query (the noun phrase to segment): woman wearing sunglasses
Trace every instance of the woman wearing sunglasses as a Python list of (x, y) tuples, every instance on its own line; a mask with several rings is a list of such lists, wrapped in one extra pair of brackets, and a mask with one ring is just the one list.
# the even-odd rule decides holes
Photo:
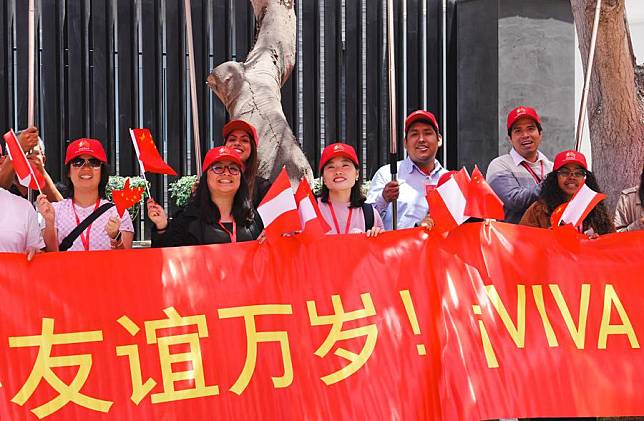
[(45, 221), (43, 236), (47, 251), (79, 251), (120, 249), (131, 248), (134, 231), (131, 219), (127, 212), (120, 218), (114, 205), (105, 199), (109, 173), (105, 151), (98, 140), (83, 138), (74, 141), (68, 145), (65, 158), (66, 172), (66, 190), (68, 197), (62, 201), (50, 203), (44, 195), (40, 195), (37, 200), (38, 209)]
[[(523, 225), (545, 228), (551, 228), (551, 216), (554, 210), (564, 203), (569, 201), (578, 190), (585, 184), (596, 192), (601, 192), (595, 177), (588, 169), (585, 157), (582, 153), (571, 150), (560, 152), (555, 158), (553, 170), (546, 178), (543, 183), (539, 199), (527, 209), (520, 222)], [(579, 230), (593, 238), (598, 235), (615, 232), (615, 228), (604, 203), (600, 201), (584, 220)]]
[(257, 239), (263, 228), (259, 215), (254, 211), (249, 196), (248, 186), (243, 172), (244, 166), (240, 156), (235, 150), (225, 146), (212, 148), (206, 155), (202, 167), (204, 171), (199, 181), (197, 189), (185, 209), (169, 222), (162, 207), (150, 198), (147, 203), (148, 216), (154, 224), (152, 235), (152, 247), (166, 247), (251, 241)]

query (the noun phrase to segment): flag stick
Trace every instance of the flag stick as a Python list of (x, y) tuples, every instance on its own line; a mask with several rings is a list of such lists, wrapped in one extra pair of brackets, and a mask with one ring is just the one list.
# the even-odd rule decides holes
[(578, 122), (577, 122), (576, 145), (575, 150), (579, 151), (581, 146), (584, 129), (588, 96), (591, 76), (594, 63), (595, 50), (601, 12), (601, 8), (602, 0), (597, 0), (595, 12), (591, 42), (585, 78), (582, 98), (580, 106)]
[[(389, 91), (390, 131), (390, 168), (392, 181), (397, 181), (397, 126), (396, 122), (397, 118), (396, 107), (396, 83), (394, 39), (394, 27), (393, 0), (387, 0), (387, 37), (388, 59), (388, 85)], [(392, 201), (392, 223), (393, 230), (397, 230), (397, 199)]]
[(191, 93), (193, 132), (194, 144), (197, 175), (200, 177), (202, 173), (201, 162), (201, 153), (199, 129), (199, 121), (196, 84), (196, 79), (194, 53), (193, 37), (191, 11), (191, 0), (184, 0), (185, 15), (186, 21), (186, 37), (188, 45), (190, 79)]
[(144, 179), (145, 183), (146, 190), (149, 198), (152, 198), (152, 196), (149, 189), (149, 184), (145, 174), (145, 170), (143, 162), (140, 159), (140, 154), (133, 130), (130, 128), (129, 130), (131, 138), (137, 157), (139, 164), (141, 177)]
[[(27, 127), (33, 127), (35, 123), (35, 26), (36, 22), (35, 7), (35, 0), (29, 0), (28, 11), (28, 94), (27, 103), (28, 107), (27, 118)], [(31, 203), (33, 200), (32, 190), (28, 188), (27, 193), (27, 198)]]
[(442, 126), (442, 162), (444, 167), (447, 168), (447, 80), (446, 82), (447, 74), (447, 0), (442, 0), (442, 58), (441, 68), (442, 74), (442, 81), (441, 85), (442, 91), (442, 108), (441, 112), (442, 116), (441, 120)]

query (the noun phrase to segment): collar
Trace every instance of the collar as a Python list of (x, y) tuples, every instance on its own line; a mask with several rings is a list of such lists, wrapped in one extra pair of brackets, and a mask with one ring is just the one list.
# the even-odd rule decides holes
[(424, 175), (432, 177), (443, 169), (439, 161), (435, 159), (434, 162), (434, 169), (428, 175), (424, 172), (407, 156), (402, 162), (406, 167), (407, 172), (410, 174), (415, 170)]
[[(509, 153), (515, 165), (518, 166), (524, 161), (528, 163), (528, 164), (532, 164), (524, 158), (523, 158), (513, 147)], [(545, 163), (548, 161), (547, 157), (540, 151), (536, 151), (538, 152), (538, 158), (536, 162), (543, 161), (541, 162)]]

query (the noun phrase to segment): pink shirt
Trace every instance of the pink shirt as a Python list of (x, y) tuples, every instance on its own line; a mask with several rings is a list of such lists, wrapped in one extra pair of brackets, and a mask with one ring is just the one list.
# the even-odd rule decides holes
[[(339, 229), (341, 234), (348, 233), (361, 233), (365, 232), (365, 225), (364, 214), (362, 208), (355, 208), (349, 209), (349, 203), (341, 203), (335, 202), (323, 203), (318, 197), (318, 203), (322, 216), (332, 229), (326, 234), (338, 234), (331, 210), (331, 204), (337, 219)], [(374, 210), (374, 227), (384, 228), (382, 220), (378, 212)], [(349, 221), (348, 230), (344, 231), (347, 227), (347, 220), (351, 212), (351, 220)]]
[[(75, 214), (72, 206), (75, 206), (76, 213), (81, 222), (95, 210), (95, 204), (85, 208), (73, 204), (71, 199), (66, 199), (62, 201), (52, 203), (55, 211), (55, 224), (59, 243), (77, 226)], [(83, 234), (89, 232), (89, 250), (111, 250), (110, 239), (105, 230), (105, 227), (111, 217), (118, 217), (118, 213), (115, 207), (112, 207), (94, 221)], [(134, 232), (133, 225), (129, 213), (126, 211), (121, 219), (120, 231), (125, 232)], [(85, 249), (80, 235), (73, 243), (68, 251), (84, 251)], [(109, 201), (101, 199), (99, 206)]]

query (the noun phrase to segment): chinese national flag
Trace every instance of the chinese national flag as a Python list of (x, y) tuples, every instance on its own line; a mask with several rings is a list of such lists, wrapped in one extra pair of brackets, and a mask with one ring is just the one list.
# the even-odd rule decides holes
[(492, 219), (503, 220), (504, 216), (503, 203), (486, 181), (479, 169), (476, 165), (472, 173), (471, 180), (468, 190), (467, 201), (464, 214), (469, 217), (473, 217), (485, 219)]
[(294, 196), (286, 169), (283, 167), (280, 173), (274, 182), (257, 209), (265, 227), (265, 232), (268, 238), (276, 238), (286, 234), (296, 232), (301, 230), (301, 224)]
[(136, 187), (134, 188), (130, 187), (130, 180), (128, 177), (125, 182), (124, 186), (122, 190), (114, 190), (112, 193), (112, 199), (117, 209), (119, 216), (122, 217), (125, 211), (140, 201), (145, 187)]
[(12, 129), (3, 136), (7, 146), (8, 155), (12, 161), (13, 167), (20, 184), (33, 190), (40, 190), (45, 187), (46, 182), (42, 173), (32, 165), (26, 157)]
[(295, 199), (302, 226), (302, 236), (309, 240), (314, 240), (323, 237), (331, 228), (321, 214), (318, 205), (317, 200), (314, 195), (306, 178), (302, 178), (295, 194)]
[(146, 128), (136, 128), (131, 130), (131, 135), (134, 146), (143, 171), (161, 174), (173, 175), (177, 175), (176, 171), (165, 162), (159, 153), (153, 140), (150, 131)]

